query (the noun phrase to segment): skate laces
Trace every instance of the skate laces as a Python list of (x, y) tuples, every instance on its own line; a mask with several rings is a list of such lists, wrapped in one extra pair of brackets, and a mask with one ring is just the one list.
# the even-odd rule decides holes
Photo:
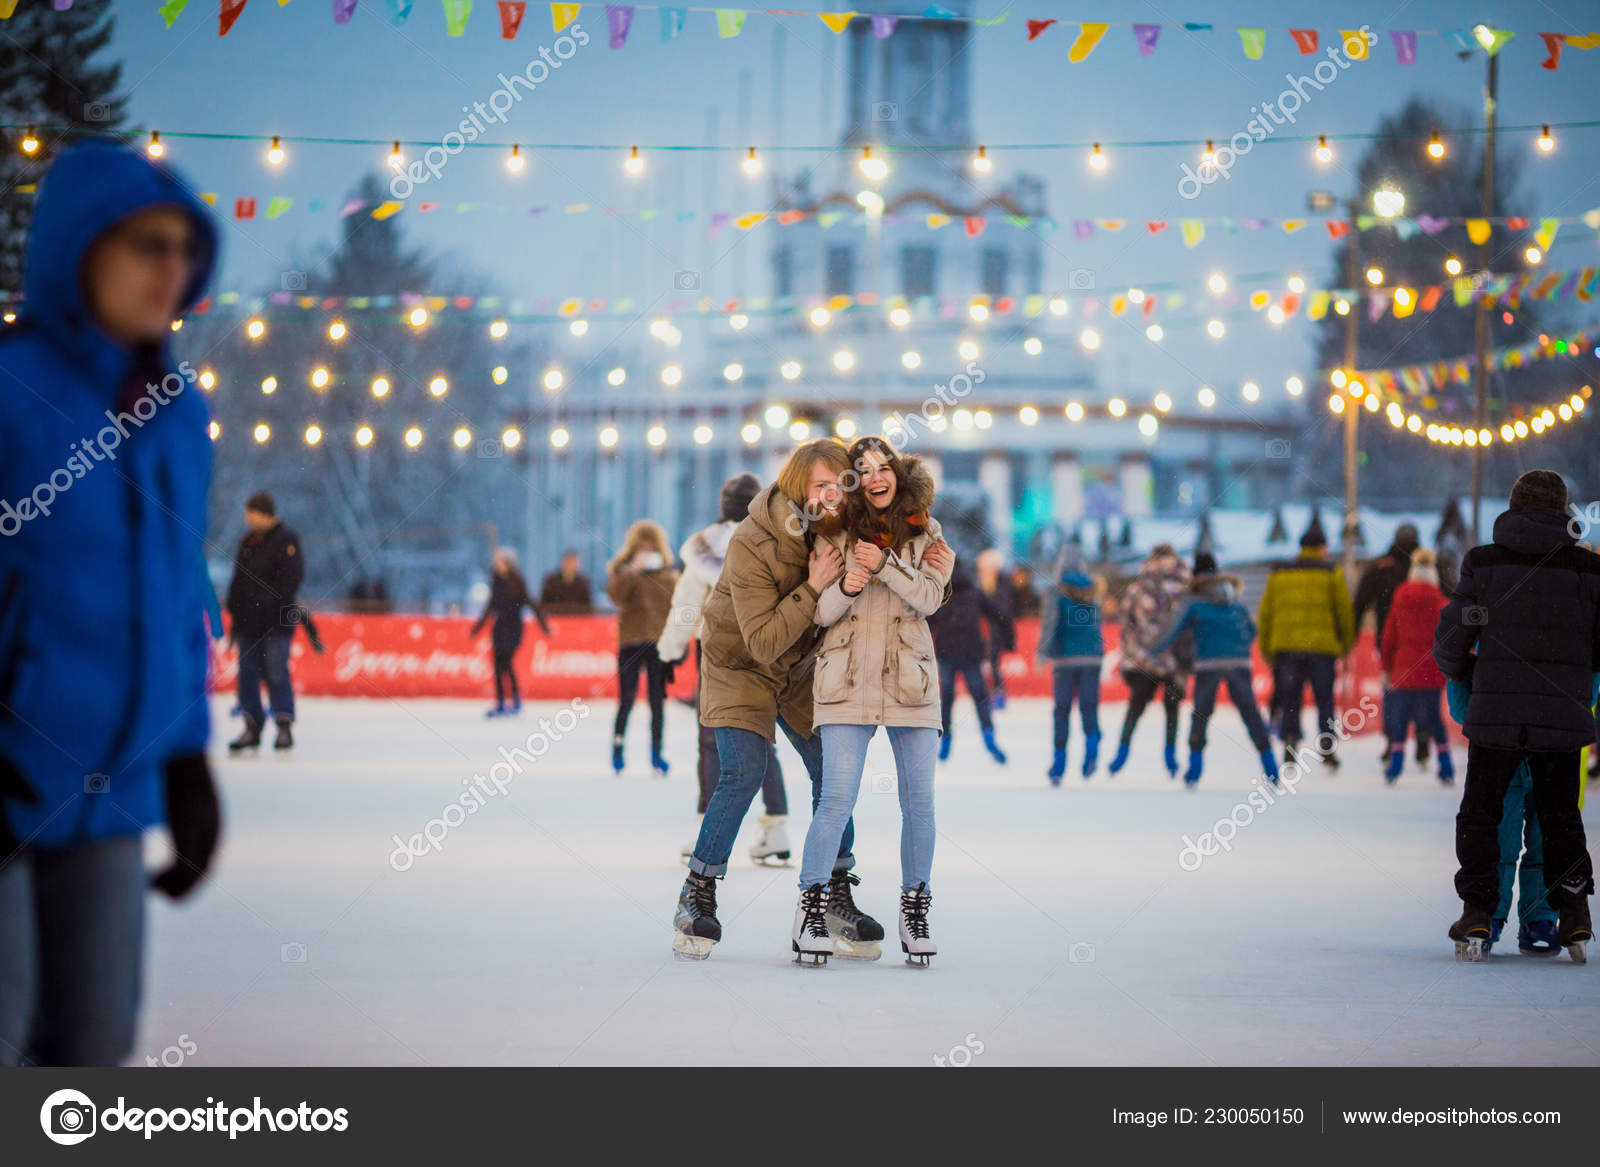
[(715, 880), (709, 876), (702, 879), (691, 878), (689, 882), (689, 898), (696, 917), (715, 917), (716, 911)]
[(834, 914), (853, 921), (862, 914), (854, 904), (851, 892), (852, 885), (859, 884), (860, 878), (847, 871), (834, 872), (830, 880), (828, 906)]
[(801, 897), (801, 907), (804, 913), (803, 931), (810, 937), (823, 938), (828, 935), (823, 907), (825, 890), (824, 885), (816, 884), (803, 890)]
[(929, 927), (927, 921), (927, 914), (931, 904), (931, 894), (920, 888), (916, 890), (903, 891), (901, 907), (907, 930), (913, 939), (925, 939), (929, 937)]

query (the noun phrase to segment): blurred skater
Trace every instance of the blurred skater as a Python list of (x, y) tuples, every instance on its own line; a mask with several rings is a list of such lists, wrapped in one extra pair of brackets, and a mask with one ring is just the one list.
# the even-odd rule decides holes
[(240, 541), (226, 603), (232, 635), (238, 649), (238, 697), (245, 721), (244, 733), (228, 744), (232, 753), (259, 747), (266, 715), (261, 702), (261, 686), (267, 685), (275, 727), (274, 750), (292, 749), (295, 705), (289, 661), (293, 636), (304, 610), (295, 598), (305, 572), (299, 537), (278, 517), (272, 495), (258, 490), (246, 502), (245, 517), (249, 530)]
[[(1362, 573), (1357, 584), (1353, 606), (1354, 624), (1358, 637), (1366, 614), (1370, 611), (1374, 616), (1374, 639), (1381, 644), (1389, 612), (1396, 590), (1408, 580), (1411, 561), (1419, 546), (1418, 528), (1407, 522), (1398, 528), (1386, 553), (1370, 563)], [(1418, 724), (1416, 754), (1419, 764), (1426, 764), (1430, 751), (1430, 738), (1427, 729)], [(1397, 715), (1390, 711), (1391, 698), (1387, 686), (1384, 693), (1385, 731)], [(1393, 743), (1386, 735), (1383, 759), (1387, 766)], [(1438, 575), (1436, 561), (1433, 575), (1436, 583)]]
[(625, 732), (637, 692), (640, 670), (645, 672), (651, 720), (651, 765), (663, 777), (670, 769), (662, 753), (666, 677), (655, 643), (665, 627), (679, 573), (671, 567), (671, 555), (664, 529), (652, 520), (639, 520), (628, 529), (622, 550), (609, 562), (606, 593), (618, 607), (618, 654), (619, 700), (612, 743), (612, 766), (619, 775), (623, 771)]
[[(209, 737), (207, 583), (202, 564), (212, 452), (205, 402), (191, 366), (173, 359), (171, 325), (202, 297), (215, 262), (216, 235), (208, 210), (182, 179), (137, 152), (88, 143), (63, 153), (43, 181), (28, 237), (23, 318), (0, 336), (0, 622), (0, 1065), (115, 1066), (127, 1059), (139, 1024), (148, 887), (178, 900), (206, 876), (221, 828), (218, 795), (204, 752)], [(165, 822), (170, 829), (174, 861), (152, 879), (143, 868), (142, 835)], [(3, 1140), (20, 1155), (20, 1135)]]
[(1418, 549), (1411, 555), (1408, 579), (1395, 590), (1380, 637), (1381, 659), (1385, 677), (1384, 732), (1390, 751), (1385, 761), (1385, 779), (1391, 783), (1398, 779), (1404, 767), (1407, 728), (1414, 723), (1419, 739), (1425, 736), (1438, 743), (1438, 778), (1448, 784), (1454, 780), (1455, 771), (1440, 707), (1446, 678), (1433, 659), (1432, 646), (1440, 612), (1448, 602), (1439, 586), (1434, 552)]
[(1318, 714), (1316, 741), (1324, 764), (1329, 770), (1339, 766), (1335, 746), (1340, 728), (1335, 712), (1334, 687), (1337, 662), (1352, 648), (1355, 637), (1351, 598), (1340, 565), (1327, 558), (1327, 541), (1319, 522), (1314, 522), (1301, 537), (1299, 557), (1275, 566), (1268, 576), (1259, 609), (1259, 649), (1265, 662), (1274, 670), (1286, 759), (1293, 762), (1302, 732), (1300, 713), (1305, 685), (1310, 684)]
[(996, 710), (1004, 710), (1007, 698), (1002, 662), (1004, 654), (1016, 651), (1016, 603), (1010, 578), (1004, 573), (1001, 552), (992, 548), (979, 553), (976, 562), (978, 586), (990, 602), (986, 610), (987, 658), (992, 688), (992, 707)]
[(501, 547), (492, 557), (490, 593), (482, 613), (469, 631), (469, 638), (475, 638), (492, 617), (491, 639), (496, 705), (486, 716), (514, 715), (521, 710), (520, 688), (511, 662), (524, 636), (523, 608), (530, 609), (545, 636), (550, 637), (550, 628), (541, 605), (530, 596), (524, 577), (517, 568), (514, 550)]
[(1050, 782), (1058, 787), (1065, 772), (1070, 713), (1076, 701), (1085, 742), (1081, 773), (1086, 780), (1096, 771), (1100, 735), (1098, 713), (1103, 643), (1099, 606), (1105, 590), (1103, 581), (1086, 574), (1081, 564), (1081, 553), (1069, 553), (1054, 594), (1046, 597), (1036, 657), (1052, 669), (1054, 706), (1053, 717), (1053, 760), (1048, 772)]
[(1121, 729), (1117, 751), (1107, 770), (1116, 775), (1127, 762), (1135, 727), (1152, 698), (1160, 692), (1165, 719), (1164, 761), (1170, 777), (1178, 776), (1177, 743), (1179, 712), (1188, 679), (1176, 653), (1188, 643), (1183, 641), (1157, 653), (1153, 648), (1176, 618), (1190, 586), (1190, 572), (1170, 543), (1155, 546), (1124, 594), (1121, 633), (1122, 676), (1129, 688), (1129, 700)]
[(588, 577), (579, 571), (579, 557), (576, 551), (569, 549), (563, 553), (559, 569), (546, 575), (542, 581), (539, 602), (547, 615), (585, 615), (593, 612), (592, 588)]
[(986, 653), (980, 620), (988, 616), (998, 622), (1000, 615), (992, 610), (989, 597), (977, 586), (971, 569), (959, 560), (955, 563), (946, 601), (928, 620), (934, 643), (939, 672), (942, 732), (938, 754), (940, 762), (948, 759), (951, 747), (951, 719), (957, 674), (963, 679), (977, 715), (985, 748), (997, 763), (1004, 765), (1007, 757), (996, 742), (988, 689), (982, 674), (982, 666)]

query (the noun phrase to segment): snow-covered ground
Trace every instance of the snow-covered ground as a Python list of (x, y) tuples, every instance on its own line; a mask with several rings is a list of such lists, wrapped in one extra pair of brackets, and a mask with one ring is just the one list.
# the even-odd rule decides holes
[[(1060, 790), (1046, 784), (1050, 707), (1021, 701), (997, 716), (1007, 767), (987, 760), (964, 696), (959, 700), (953, 759), (940, 769), (933, 919), (941, 952), (929, 971), (906, 968), (892, 935), (898, 880), (898, 814), (886, 741), (875, 740), (858, 812), (859, 902), (891, 930), (881, 962), (799, 969), (787, 944), (798, 870), (752, 867), (753, 811), (720, 894), (725, 940), (703, 964), (672, 959), (669, 921), (684, 872), (677, 851), (694, 826), (694, 716), (675, 702), (668, 712), (669, 780), (646, 773), (646, 711), (636, 708), (626, 776), (613, 777), (606, 757), (613, 705), (593, 702), (579, 719), (558, 702), (528, 707), (518, 720), (485, 720), (476, 703), (304, 700), (294, 757), (218, 758), (227, 832), (216, 875), (195, 902), (176, 908), (154, 900), (145, 1005), (135, 1059), (197, 1064), (653, 1064), (866, 1065), (1157, 1064), (1600, 1064), (1600, 967), (1520, 957), (1510, 943), (1481, 967), (1456, 964), (1444, 930), (1454, 917), (1452, 827), (1457, 795), (1412, 765), (1397, 788), (1383, 786), (1370, 737), (1349, 745), (1337, 776), (1315, 772), (1262, 811), (1248, 804), (1256, 763), (1231, 708), (1216, 715), (1203, 785), (1187, 792), (1160, 768), (1160, 710), (1144, 718), (1131, 766), (1114, 780), (1075, 776), (1082, 740), (1075, 723), (1069, 776)], [(543, 716), (560, 733), (476, 811), (444, 831), (439, 851), (397, 855), (394, 837), (420, 835), (505, 748), (524, 746)], [(797, 856), (809, 805), (803, 770), (783, 745)], [(1209, 858), (1183, 849), (1230, 815), (1249, 823)], [(1108, 706), (1104, 724), (1113, 736), (1123, 708)], [(235, 730), (217, 701), (218, 738)]]

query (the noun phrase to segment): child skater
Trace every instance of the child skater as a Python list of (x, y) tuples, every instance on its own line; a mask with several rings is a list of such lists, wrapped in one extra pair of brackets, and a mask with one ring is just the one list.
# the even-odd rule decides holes
[(1380, 636), (1382, 667), (1387, 678), (1385, 710), (1390, 722), (1383, 728), (1390, 747), (1385, 769), (1385, 779), (1392, 784), (1404, 769), (1407, 729), (1414, 721), (1418, 734), (1438, 744), (1438, 777), (1445, 784), (1453, 782), (1455, 774), (1448, 738), (1440, 710), (1445, 678), (1432, 657), (1433, 640), (1440, 612), (1449, 602), (1439, 586), (1436, 555), (1425, 547), (1413, 552), (1407, 579), (1396, 588)]
[(798, 963), (823, 964), (835, 949), (827, 917), (837, 892), (830, 889), (841, 840), (858, 795), (868, 745), (880, 725), (886, 730), (895, 757), (902, 818), (901, 845), (902, 889), (898, 935), (909, 962), (925, 965), (937, 950), (929, 929), (931, 863), (935, 839), (933, 784), (941, 723), (938, 672), (927, 618), (941, 605), (953, 566), (928, 510), (934, 499), (933, 479), (917, 458), (897, 452), (881, 437), (865, 437), (849, 447), (850, 470), (860, 478), (845, 492), (843, 531), (818, 536), (841, 550), (849, 567), (841, 579), (821, 590), (813, 620), (825, 629), (813, 672), (814, 722), (822, 736), (822, 789), (805, 841), (791, 941)]
[(1185, 633), (1192, 635), (1194, 646), (1194, 682), (1189, 761), (1183, 780), (1192, 789), (1202, 776), (1208, 724), (1215, 707), (1218, 689), (1225, 685), (1260, 759), (1264, 775), (1275, 785), (1280, 778), (1267, 729), (1253, 695), (1251, 676), (1251, 648), (1256, 632), (1255, 624), (1240, 600), (1243, 582), (1236, 577), (1220, 574), (1214, 556), (1202, 550), (1196, 553), (1189, 598), (1173, 626), (1156, 648), (1165, 652)]
[(1081, 566), (1081, 552), (1068, 551), (1055, 594), (1045, 596), (1037, 654), (1039, 661), (1051, 664), (1053, 675), (1054, 717), (1053, 760), (1047, 776), (1058, 787), (1065, 772), (1070, 712), (1076, 699), (1085, 743), (1081, 773), (1085, 780), (1095, 773), (1100, 737), (1098, 718), (1100, 671), (1104, 651), (1099, 604), (1104, 592), (1103, 582), (1088, 575)]

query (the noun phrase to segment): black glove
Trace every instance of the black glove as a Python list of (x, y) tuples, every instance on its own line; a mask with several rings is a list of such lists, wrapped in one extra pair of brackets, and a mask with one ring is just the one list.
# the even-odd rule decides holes
[(39, 801), (38, 794), (9, 759), (0, 757), (0, 866), (4, 865), (20, 847), (20, 841), (10, 827), (5, 810), (5, 801), (12, 800), (32, 805)]
[(202, 752), (171, 758), (165, 768), (165, 795), (169, 828), (176, 857), (172, 865), (152, 877), (150, 885), (175, 900), (183, 898), (201, 881), (210, 865), (220, 832), (220, 810), (217, 792), (206, 757)]
[(682, 658), (676, 660), (662, 662), (662, 669), (664, 684), (669, 686), (674, 683), (676, 670), (678, 666), (682, 663)]

